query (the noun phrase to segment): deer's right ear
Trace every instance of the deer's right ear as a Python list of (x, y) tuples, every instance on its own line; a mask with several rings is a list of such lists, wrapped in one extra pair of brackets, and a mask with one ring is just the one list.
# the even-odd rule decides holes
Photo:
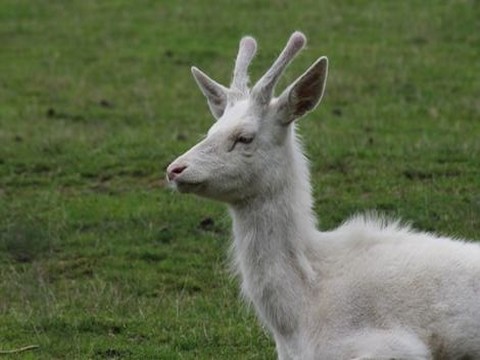
[(328, 61), (326, 57), (321, 57), (302, 75), (279, 96), (277, 104), (277, 107), (282, 114), (281, 119), (283, 124), (289, 124), (293, 121), (301, 117), (316, 107), (322, 98), (325, 88), (328, 69)]
[(197, 68), (192, 66), (191, 70), (194, 78), (201, 91), (207, 99), (209, 107), (213, 115), (218, 120), (223, 114), (227, 105), (227, 95), (228, 89), (213, 80), (204, 73)]

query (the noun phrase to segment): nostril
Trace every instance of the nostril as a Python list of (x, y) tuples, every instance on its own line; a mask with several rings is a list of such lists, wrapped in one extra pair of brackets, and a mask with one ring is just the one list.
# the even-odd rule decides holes
[(178, 166), (171, 170), (171, 172), (175, 174), (179, 174), (183, 172), (186, 168), (188, 166)]
[(187, 167), (188, 166), (177, 166), (172, 169), (168, 171), (168, 179), (171, 180), (175, 179), (175, 177), (182, 173)]

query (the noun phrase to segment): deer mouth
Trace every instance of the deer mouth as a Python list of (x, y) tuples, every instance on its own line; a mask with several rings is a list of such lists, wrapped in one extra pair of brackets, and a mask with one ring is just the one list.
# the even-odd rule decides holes
[(196, 193), (201, 192), (202, 188), (204, 187), (205, 183), (201, 181), (188, 180), (179, 178), (169, 182), (173, 188), (180, 192), (181, 193)]

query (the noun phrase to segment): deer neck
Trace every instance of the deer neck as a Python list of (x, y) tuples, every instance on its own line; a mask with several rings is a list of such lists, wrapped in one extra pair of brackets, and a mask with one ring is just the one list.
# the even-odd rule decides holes
[(257, 197), (244, 203), (231, 206), (230, 210), (233, 220), (233, 228), (234, 236), (233, 253), (236, 269), (242, 279), (242, 288), (244, 293), (253, 303), (263, 320), (281, 334), (288, 334), (295, 330), (309, 287), (310, 280), (314, 275), (308, 257), (316, 231), (315, 217), (312, 211), (312, 202), (307, 161), (303, 156), (298, 142), (294, 140), (290, 154), (291, 160), (285, 176), (288, 180), (274, 193)]

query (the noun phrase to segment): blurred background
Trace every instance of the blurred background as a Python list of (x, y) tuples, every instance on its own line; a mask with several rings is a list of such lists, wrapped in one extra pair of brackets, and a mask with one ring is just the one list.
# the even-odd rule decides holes
[(32, 344), (39, 347), (18, 354), (17, 359), (275, 359), (273, 343), (238, 296), (238, 283), (228, 272), (230, 222), (223, 205), (173, 193), (164, 184), (164, 171), (169, 162), (198, 141), (213, 121), (204, 99), (191, 77), (190, 68), (194, 64), (221, 83), (229, 84), (239, 39), (246, 34), (256, 37), (260, 47), (251, 67), (251, 81), (258, 79), (274, 60), (293, 31), (302, 30), (309, 39), (307, 48), (288, 69), (277, 89), (281, 91), (321, 55), (329, 56), (330, 68), (327, 90), (321, 106), (298, 124), (311, 162), (316, 208), (322, 230), (331, 229), (356, 212), (373, 209), (411, 221), (419, 229), (480, 240), (480, 3), (474, 0), (336, 1), (196, 1), (2, 0), (0, 11), (0, 350), (15, 350)]

